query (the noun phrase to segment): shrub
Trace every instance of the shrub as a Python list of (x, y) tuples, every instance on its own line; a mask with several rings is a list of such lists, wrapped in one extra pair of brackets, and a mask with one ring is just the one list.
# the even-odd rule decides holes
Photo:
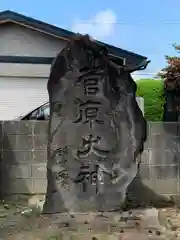
[[(175, 56), (169, 57), (171, 56), (165, 56), (166, 61), (167, 63), (166, 67), (161, 70), (156, 77), (160, 77), (164, 82), (164, 94), (166, 98), (166, 104), (164, 110), (164, 121), (179, 121), (180, 111), (180, 56)], [(180, 53), (180, 45), (173, 44), (174, 49), (179, 53)]]
[(136, 95), (144, 98), (144, 106), (145, 116), (148, 122), (149, 121), (162, 121), (163, 114), (164, 96), (163, 91), (164, 85), (162, 80), (145, 79), (141, 79), (137, 81), (136, 80), (137, 86), (137, 90)]
[[(166, 62), (167, 62), (167, 66), (160, 71), (157, 76), (164, 80), (164, 88), (167, 90), (174, 90), (178, 92), (178, 96), (179, 95), (180, 89), (180, 57), (176, 56), (172, 57), (168, 56), (165, 56)], [(180, 50), (180, 46), (175, 44), (173, 44), (174, 49), (177, 51), (179, 51)]]

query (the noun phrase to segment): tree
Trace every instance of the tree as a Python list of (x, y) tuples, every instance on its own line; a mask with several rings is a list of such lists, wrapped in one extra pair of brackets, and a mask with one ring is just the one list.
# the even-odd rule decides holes
[[(178, 119), (180, 111), (180, 57), (176, 56), (171, 57), (169, 56), (165, 56), (167, 62), (167, 66), (161, 70), (161, 71), (158, 75), (164, 82), (164, 93), (165, 99), (163, 120), (166, 121), (178, 121)], [(174, 49), (178, 52), (180, 50), (180, 46), (173, 44)]]
[(145, 116), (148, 122), (149, 121), (162, 121), (163, 113), (164, 98), (163, 95), (163, 83), (161, 80), (145, 79), (141, 79), (137, 81), (136, 82), (137, 86), (137, 90), (136, 95), (144, 98), (144, 104)]
[[(167, 90), (180, 90), (180, 57), (175, 56), (171, 57), (169, 56), (165, 56), (167, 62), (167, 66), (164, 68), (158, 73), (158, 77), (159, 77), (164, 80), (164, 88)], [(173, 44), (173, 46), (176, 51), (180, 50), (180, 46)]]

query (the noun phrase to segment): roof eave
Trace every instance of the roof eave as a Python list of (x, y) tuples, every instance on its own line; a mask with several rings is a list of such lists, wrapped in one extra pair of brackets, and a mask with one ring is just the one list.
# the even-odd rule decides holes
[[(30, 28), (44, 33), (60, 39), (66, 40), (66, 41), (76, 35), (76, 33), (58, 27), (29, 17), (23, 15), (9, 10), (0, 13), (0, 24), (11, 22)], [(127, 59), (129, 59), (129, 62), (133, 61), (133, 60), (138, 62), (139, 63), (142, 61), (147, 60), (147, 57), (137, 54), (133, 52), (122, 49), (99, 41), (97, 41), (99, 44), (103, 45), (108, 49), (109, 55), (122, 59), (122, 58)]]

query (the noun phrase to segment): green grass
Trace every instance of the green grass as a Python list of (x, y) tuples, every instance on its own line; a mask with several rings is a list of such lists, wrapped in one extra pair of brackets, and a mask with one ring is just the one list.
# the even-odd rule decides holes
[(144, 102), (145, 116), (148, 121), (162, 121), (163, 111), (164, 98), (163, 95), (163, 81), (161, 80), (145, 79), (141, 79), (136, 81), (137, 87), (137, 96), (142, 97), (144, 98)]

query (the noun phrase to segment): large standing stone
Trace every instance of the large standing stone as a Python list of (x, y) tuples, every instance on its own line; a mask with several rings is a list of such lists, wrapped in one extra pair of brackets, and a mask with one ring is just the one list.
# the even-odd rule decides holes
[(51, 71), (48, 83), (48, 88), (50, 103), (50, 111), (47, 170), (48, 185), (44, 210), (45, 213), (53, 213), (67, 211), (73, 212), (105, 210), (108, 211), (118, 209), (124, 201), (126, 189), (137, 173), (138, 165), (137, 156), (143, 149), (143, 144), (146, 139), (146, 123), (135, 99), (136, 85), (130, 74), (133, 70), (141, 69), (142, 65), (135, 68), (119, 67), (107, 59), (107, 51), (96, 43), (90, 40), (88, 36), (80, 36), (70, 42), (59, 54), (52, 65)]

